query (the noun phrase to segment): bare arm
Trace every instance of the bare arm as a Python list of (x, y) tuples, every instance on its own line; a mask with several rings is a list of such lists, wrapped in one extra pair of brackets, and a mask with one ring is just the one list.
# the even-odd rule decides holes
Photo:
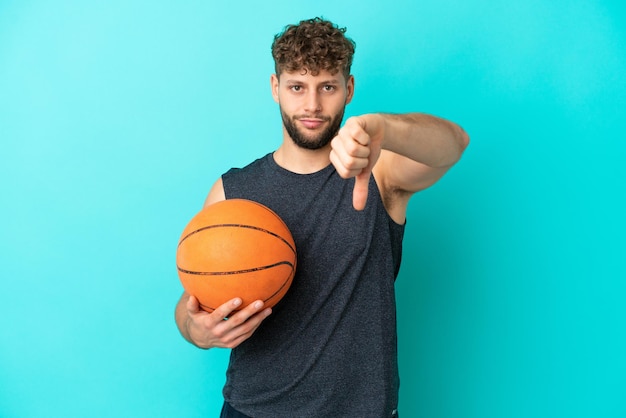
[[(215, 347), (234, 348), (250, 337), (265, 318), (271, 314), (271, 308), (263, 309), (263, 302), (259, 300), (234, 313), (233, 312), (240, 307), (241, 299), (235, 298), (223, 304), (211, 313), (201, 310), (198, 300), (184, 291), (175, 308), (175, 321), (182, 336), (188, 341), (198, 347), (207, 349)], [(211, 204), (225, 199), (222, 182), (220, 178), (214, 185), (209, 193), (205, 202), (205, 207)]]
[(411, 195), (432, 185), (451, 167), (458, 161), (469, 142), (469, 137), (462, 128), (452, 122), (433, 116), (417, 113), (400, 115), (386, 114), (368, 114), (347, 119), (346, 123), (332, 143), (331, 160), (340, 175), (345, 178), (356, 177), (354, 196), (354, 207), (361, 210), (365, 205), (367, 194), (367, 183), (371, 174), (375, 175), (388, 211), (397, 221), (403, 221), (407, 203)]

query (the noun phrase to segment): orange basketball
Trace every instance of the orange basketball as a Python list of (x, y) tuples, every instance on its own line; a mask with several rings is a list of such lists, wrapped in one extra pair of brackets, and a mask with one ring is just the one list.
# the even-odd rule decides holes
[(256, 300), (263, 300), (266, 307), (272, 307), (285, 295), (291, 284), (295, 273), (296, 263), (296, 252), (294, 240), (289, 230), (281, 218), (268, 208), (256, 202), (242, 199), (229, 199), (212, 204), (206, 207), (193, 217), (182, 233), (177, 250), (176, 259), (179, 277), (185, 290), (196, 297), (204, 310), (211, 312), (219, 306), (233, 298), (240, 297), (243, 302), (241, 307), (245, 307)]

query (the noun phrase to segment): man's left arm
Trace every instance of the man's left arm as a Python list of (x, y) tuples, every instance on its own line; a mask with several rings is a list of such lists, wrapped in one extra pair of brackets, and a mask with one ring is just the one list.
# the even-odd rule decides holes
[(419, 113), (401, 114), (370, 114), (349, 118), (332, 142), (331, 160), (340, 175), (345, 178), (356, 177), (354, 196), (354, 205), (356, 209), (363, 209), (367, 198), (367, 187), (371, 173), (374, 173), (383, 195), (383, 199), (398, 196), (398, 199), (407, 201), (411, 195), (432, 185), (440, 178), (458, 161), (469, 142), (469, 137), (461, 127), (454, 123), (434, 116)]

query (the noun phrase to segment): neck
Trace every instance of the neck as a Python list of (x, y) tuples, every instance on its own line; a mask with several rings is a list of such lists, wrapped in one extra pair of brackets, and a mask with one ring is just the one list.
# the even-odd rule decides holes
[(321, 170), (330, 164), (329, 153), (330, 155), (330, 145), (317, 150), (311, 150), (302, 148), (296, 145), (287, 137), (282, 145), (274, 152), (274, 159), (278, 165), (288, 170), (298, 174), (310, 174)]

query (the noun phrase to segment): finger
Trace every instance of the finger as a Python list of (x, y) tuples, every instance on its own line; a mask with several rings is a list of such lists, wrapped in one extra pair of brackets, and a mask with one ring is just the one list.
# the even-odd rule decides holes
[(263, 309), (264, 304), (262, 300), (257, 300), (239, 311), (231, 316), (228, 321), (229, 325), (234, 328), (246, 322), (256, 314)]
[(366, 132), (365, 127), (364, 119), (360, 117), (351, 117), (346, 120), (345, 126), (340, 130), (340, 133), (344, 133), (353, 140), (361, 145), (367, 146), (370, 142), (370, 135)]
[(272, 312), (271, 308), (262, 309), (264, 304), (260, 301), (258, 301), (235, 313), (226, 320), (221, 320), (216, 324), (214, 329), (215, 335), (219, 337), (221, 343), (228, 347), (234, 347), (242, 341), (250, 337), (260, 325), (263, 320), (269, 316)]
[(354, 141), (363, 146), (368, 146), (370, 143), (370, 137), (365, 130), (364, 130), (359, 126), (359, 130), (352, 131), (352, 135), (351, 136)]
[(346, 163), (342, 158), (340, 150), (331, 150), (330, 156), (330, 160), (340, 176), (345, 179), (351, 178), (357, 175), (362, 172), (363, 168), (367, 162), (365, 159), (365, 163), (361, 162), (357, 165), (357, 161), (353, 159)]
[(256, 312), (246, 319), (242, 324), (237, 327), (238, 332), (244, 334), (252, 334), (260, 325), (262, 321), (269, 316), (272, 312), (272, 308), (265, 308), (260, 311)]
[(347, 137), (337, 136), (335, 141), (331, 144), (333, 149), (337, 150), (339, 155), (343, 161), (358, 160), (367, 160), (371, 152), (369, 144), (362, 144), (357, 140), (352, 137)]
[(233, 311), (239, 308), (242, 302), (241, 298), (234, 298), (215, 309), (211, 315), (216, 321), (222, 321), (230, 317)]
[[(233, 329), (226, 335), (222, 341), (223, 347), (228, 348), (235, 348), (250, 337), (257, 329), (261, 324), (273, 311), (269, 308), (257, 313), (241, 325)], [(230, 322), (230, 320), (224, 322), (226, 323)]]
[(368, 194), (369, 182), (371, 174), (371, 169), (366, 167), (360, 174), (355, 177), (355, 182), (353, 192), (353, 205), (354, 209), (359, 211), (364, 209), (366, 205)]
[(266, 318), (272, 314), (272, 308), (267, 308), (259, 312), (256, 313), (240, 326), (236, 329), (240, 336), (239, 338), (247, 339), (252, 335)]
[(370, 148), (360, 144), (351, 137), (346, 137), (336, 136), (331, 143), (330, 160), (337, 170), (338, 174), (343, 178), (351, 178), (361, 173), (363, 169), (369, 165)]

